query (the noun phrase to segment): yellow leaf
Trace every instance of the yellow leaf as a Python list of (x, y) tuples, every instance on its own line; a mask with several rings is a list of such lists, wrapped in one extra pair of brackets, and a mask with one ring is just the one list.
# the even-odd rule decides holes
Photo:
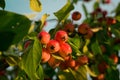
[(86, 64), (85, 67), (88, 73), (93, 77), (97, 77), (98, 76), (94, 73), (96, 72), (91, 71), (91, 70)]
[(31, 14), (25, 14), (26, 17), (30, 19), (32, 19), (38, 14), (34, 13), (29, 13)]
[(87, 47), (90, 42), (90, 40), (88, 39), (86, 39), (86, 42), (83, 48), (83, 53), (87, 53), (88, 51), (88, 47)]
[(28, 33), (32, 33), (30, 32), (34, 31), (35, 24), (33, 23), (32, 23), (28, 32)]
[(42, 5), (40, 1), (38, 0), (30, 0), (30, 7), (33, 11), (40, 12), (42, 9)]
[(102, 27), (98, 27), (96, 28), (92, 28), (90, 29), (94, 32), (97, 32), (101, 30), (103, 30), (103, 28)]
[(46, 20), (49, 15), (50, 14), (44, 14), (41, 18), (40, 22), (41, 20), (40, 31), (42, 29)]
[(52, 54), (52, 56), (58, 60), (64, 61), (64, 59), (60, 56)]

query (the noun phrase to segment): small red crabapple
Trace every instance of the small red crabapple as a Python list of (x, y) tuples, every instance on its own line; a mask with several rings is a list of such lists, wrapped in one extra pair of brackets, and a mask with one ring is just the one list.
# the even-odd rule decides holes
[(67, 60), (67, 63), (68, 67), (73, 68), (76, 66), (76, 61), (74, 59), (70, 58), (71, 59)]
[(58, 41), (54, 40), (50, 40), (47, 45), (47, 50), (51, 53), (55, 53), (59, 51), (60, 50), (60, 46)]
[(24, 45), (24, 49), (28, 48), (29, 44), (30, 46), (31, 41), (29, 40), (27, 40)]
[(62, 30), (60, 30), (56, 32), (54, 39), (58, 41), (60, 43), (66, 42), (68, 40), (68, 36), (66, 32)]
[(98, 64), (98, 71), (101, 73), (106, 73), (104, 72), (108, 69), (106, 68), (109, 68), (109, 65), (104, 61), (102, 61), (102, 62)]
[(49, 42), (50, 38), (50, 34), (49, 33), (45, 31), (42, 31), (38, 33), (38, 39), (40, 40), (41, 44), (47, 44)]
[(88, 63), (88, 57), (85, 55), (81, 55), (83, 56), (79, 56), (76, 61), (81, 65), (83, 65), (87, 63)]
[(64, 29), (67, 33), (74, 32), (75, 28), (73, 24), (71, 23), (67, 23), (66, 25), (65, 23)]
[(49, 60), (48, 61), (49, 66), (52, 66), (50, 67), (55, 68), (59, 66), (61, 62), (61, 61), (52, 56), (51, 56)]
[(72, 53), (72, 49), (70, 45), (67, 43), (61, 43), (60, 46), (59, 55), (64, 58), (65, 58), (71, 54)]
[(82, 34), (86, 34), (90, 28), (90, 26), (88, 24), (84, 23), (83, 23), (82, 24), (78, 26), (78, 33)]
[(98, 74), (97, 77), (93, 77), (93, 80), (105, 80), (105, 74), (101, 73), (102, 74)]
[(115, 24), (116, 23), (116, 19), (115, 19), (111, 17), (106, 17), (106, 24), (108, 25)]
[(72, 19), (76, 21), (80, 19), (81, 17), (81, 13), (78, 11), (76, 11), (72, 13)]
[(93, 34), (92, 30), (89, 29), (85, 35), (84, 34), (84, 38), (89, 39), (93, 36)]
[(50, 58), (50, 54), (46, 48), (42, 48), (42, 56), (41, 61), (42, 63), (46, 63)]
[(118, 63), (118, 59), (119, 59), (117, 55), (113, 53), (113, 54), (110, 55), (110, 59), (112, 59), (114, 64), (117, 64)]
[(62, 61), (59, 66), (61, 70), (64, 70), (68, 68), (68, 65), (65, 64), (67, 64), (66, 61)]

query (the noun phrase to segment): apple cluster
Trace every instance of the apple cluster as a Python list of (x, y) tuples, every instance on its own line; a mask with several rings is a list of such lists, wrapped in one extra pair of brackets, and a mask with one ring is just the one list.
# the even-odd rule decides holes
[[(88, 61), (88, 60), (87, 56), (81, 56), (76, 59), (76, 60), (72, 58), (72, 49), (71, 47), (67, 42), (69, 38), (67, 32), (64, 30), (58, 30), (55, 35), (54, 38), (55, 39), (50, 39), (50, 34), (45, 31), (41, 31), (38, 35), (38, 39), (41, 41), (39, 42), (45, 46), (42, 48), (42, 57), (41, 62), (44, 63), (48, 62), (48, 63), (52, 68), (61, 67), (59, 68), (63, 70), (68, 68), (69, 67), (73, 69), (78, 69), (79, 66), (87, 63)], [(60, 59), (56, 58), (55, 56), (60, 57), (58, 58), (62, 58)]]

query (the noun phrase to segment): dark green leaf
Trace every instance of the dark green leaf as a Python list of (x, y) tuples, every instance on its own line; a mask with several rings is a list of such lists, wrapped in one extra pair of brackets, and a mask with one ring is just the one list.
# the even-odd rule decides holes
[(88, 14), (86, 6), (83, 4), (82, 3), (82, 7), (84, 11), (86, 18), (88, 18)]
[(0, 48), (1, 46), (0, 50), (3, 51), (7, 49), (11, 44), (18, 43), (28, 32), (30, 25), (31, 21), (25, 17), (25, 16), (10, 12), (6, 11), (4, 11), (0, 10), (0, 37), (1, 35), (0, 40), (0, 46), (1, 44)]
[(75, 9), (74, 8), (73, 4), (69, 1), (71, 0), (68, 0), (67, 2), (61, 9), (54, 13), (54, 14), (58, 19), (60, 22), (68, 17), (69, 14), (71, 10)]
[(73, 0), (73, 3), (77, 3), (79, 1), (77, 0)]
[(106, 79), (104, 80), (119, 80), (119, 71), (117, 70), (118, 69), (114, 70), (110, 68), (110, 69), (107, 70), (106, 77), (105, 76)]
[(119, 3), (115, 10), (116, 16), (120, 15), (120, 3)]
[[(37, 39), (35, 36), (33, 45), (30, 49), (30, 50), (25, 53), (24, 54), (22, 57), (22, 59), (19, 65), (21, 68), (22, 69), (25, 71), (31, 80), (36, 80), (40, 78), (41, 76), (38, 75), (36, 71), (37, 71), (38, 68), (38, 71), (40, 67), (39, 64), (40, 64), (42, 49), (41, 51), (42, 47), (38, 39)], [(43, 74), (42, 71), (41, 74)]]
[(14, 32), (10, 31), (0, 31), (0, 51), (4, 51), (8, 49), (8, 48), (12, 43), (16, 34)]
[(116, 37), (120, 38), (120, 26), (119, 28), (120, 22), (117, 23), (111, 26), (111, 31)]
[(3, 10), (5, 7), (5, 0), (0, 0), (0, 6)]
[(116, 44), (118, 45), (115, 45), (114, 44), (113, 49), (117, 51), (120, 50), (120, 44)]

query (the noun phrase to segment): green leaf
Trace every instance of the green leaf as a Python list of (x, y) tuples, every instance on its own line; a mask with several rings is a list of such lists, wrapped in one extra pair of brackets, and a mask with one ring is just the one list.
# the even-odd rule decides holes
[(114, 11), (115, 11), (116, 15), (116, 16), (120, 15), (120, 3), (118, 3), (118, 5)]
[(3, 10), (5, 7), (5, 0), (0, 0), (0, 6)]
[[(82, 43), (81, 37), (77, 34), (72, 38), (69, 38), (72, 43), (77, 47), (80, 48)], [(77, 44), (76, 45), (76, 43), (77, 43)]]
[(42, 5), (40, 1), (38, 0), (30, 0), (30, 7), (33, 11), (40, 12), (42, 9)]
[(111, 31), (116, 37), (120, 38), (120, 26), (119, 28), (120, 22), (118, 23), (117, 23), (114, 25), (112, 25), (111, 30)]
[(117, 21), (118, 20), (120, 23), (120, 15), (119, 15), (115, 17)]
[[(41, 51), (42, 47), (39, 41), (36, 37), (34, 37), (34, 41), (33, 45), (30, 49), (30, 50), (25, 53), (24, 54), (22, 57), (22, 59), (20, 63), (19, 64), (20, 68), (23, 69), (31, 80), (36, 80), (40, 78), (42, 76), (38, 75), (36, 71), (37, 71), (38, 68), (38, 71), (40, 67), (39, 64), (40, 64), (42, 49)], [(41, 74), (43, 74), (42, 71)], [(37, 76), (35, 75), (37, 74)]]
[(75, 80), (74, 76), (72, 74), (69, 70), (62, 70), (64, 71), (60, 71), (58, 74), (58, 76), (59, 80), (67, 80), (67, 79), (71, 80)]
[(102, 54), (102, 52), (100, 48), (99, 44), (97, 40), (95, 40), (95, 41), (91, 43), (91, 47), (92, 51), (95, 55), (98, 54)]
[(116, 68), (116, 70), (114, 70), (110, 68), (109, 70), (108, 68), (106, 75), (105, 80), (119, 80), (119, 72)]
[(90, 69), (86, 64), (85, 67), (87, 71), (90, 75), (90, 76), (95, 77), (97, 77), (96, 73)]
[(77, 3), (79, 1), (77, 0), (73, 0), (73, 3)]
[[(12, 43), (14, 39), (16, 34), (14, 32), (10, 31), (0, 31), (0, 43), (1, 47), (0, 45), (0, 51), (4, 51), (8, 49), (8, 48)], [(1, 27), (1, 26), (0, 25), (0, 27)]]
[(99, 9), (99, 3), (100, 2), (96, 1), (93, 6), (94, 8), (95, 11), (98, 7)]
[(11, 66), (14, 66), (19, 64), (17, 63), (21, 60), (19, 59), (21, 58), (13, 56), (9, 56), (6, 58), (6, 62)]
[(86, 11), (88, 11), (85, 5), (83, 4), (82, 3), (82, 7), (84, 11), (86, 18), (88, 18), (88, 12)]
[(78, 47), (76, 47), (69, 39), (68, 42), (71, 47), (73, 51), (74, 52), (76, 52), (72, 54), (74, 55), (79, 55), (80, 56), (82, 54)]
[(6, 49), (12, 44), (18, 43), (19, 41), (23, 39), (23, 38), (28, 32), (31, 22), (29, 19), (22, 15), (17, 14), (12, 12), (4, 11), (0, 10), (0, 37), (1, 35), (0, 40), (0, 46), (1, 44), (0, 49), (2, 51), (8, 50)]
[(85, 67), (86, 66), (80, 66), (78, 70), (76, 70), (76, 71), (69, 68), (70, 72), (71, 72), (75, 79), (73, 80), (88, 80), (87, 77), (87, 71)]
[(36, 71), (37, 71), (37, 75), (35, 76), (38, 76), (40, 80), (44, 80), (44, 74), (43, 69), (41, 65), (39, 65)]
[(117, 44), (113, 46), (113, 49), (117, 51), (119, 51), (120, 49), (120, 44)]
[(75, 9), (74, 8), (73, 4), (69, 1), (71, 0), (68, 0), (67, 2), (61, 9), (54, 13), (54, 14), (58, 19), (60, 22), (68, 17), (69, 14), (71, 10)]

